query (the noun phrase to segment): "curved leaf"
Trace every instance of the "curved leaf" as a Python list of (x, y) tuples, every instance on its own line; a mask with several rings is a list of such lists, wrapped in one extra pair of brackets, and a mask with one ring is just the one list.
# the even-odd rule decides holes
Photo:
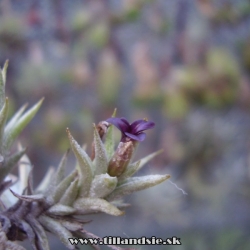
[(3, 134), (5, 123), (7, 118), (8, 110), (8, 98), (6, 98), (2, 108), (0, 112), (0, 154), (3, 155)]
[(132, 193), (138, 191), (154, 186), (170, 178), (170, 175), (147, 175), (149, 176), (137, 177), (132, 177), (128, 178), (126, 182), (116, 188), (115, 191), (108, 196), (105, 198), (110, 201), (121, 197)]
[(94, 126), (94, 138), (95, 156), (94, 162), (95, 164), (95, 175), (103, 174), (107, 173), (108, 161), (105, 148), (104, 147), (103, 143), (100, 137), (95, 125)]
[(73, 237), (69, 230), (68, 230), (58, 221), (50, 217), (43, 215), (41, 215), (38, 219), (41, 224), (48, 230), (57, 236), (60, 240), (68, 249), (73, 250), (75, 249), (75, 246), (71, 245), (68, 239)]
[(5, 100), (5, 92), (6, 76), (8, 64), (8, 60), (7, 59), (4, 65), (3, 69), (0, 69), (0, 108), (2, 108), (4, 104)]
[(80, 198), (74, 202), (74, 209), (75, 207), (78, 211), (78, 214), (82, 214), (92, 212), (103, 212), (112, 215), (117, 216), (125, 214), (116, 207), (107, 201), (103, 199), (97, 198)]
[(87, 196), (89, 192), (91, 183), (92, 181), (92, 172), (93, 168), (91, 160), (87, 154), (83, 149), (76, 141), (71, 134), (68, 128), (66, 131), (67, 132), (70, 143), (73, 152), (74, 152), (76, 159), (77, 157), (78, 165), (77, 165), (79, 172), (79, 185), (80, 189), (79, 192), (79, 196), (82, 197)]
[(5, 128), (4, 133), (3, 139), (4, 151), (7, 152), (10, 148), (12, 144), (16, 138), (27, 125), (35, 115), (39, 109), (44, 99), (43, 97), (40, 101), (27, 111), (14, 123), (12, 125)]
[(91, 197), (102, 198), (106, 196), (112, 192), (116, 187), (117, 183), (117, 179), (118, 178), (114, 177), (109, 176), (106, 172), (106, 174), (97, 175), (92, 182), (89, 196)]

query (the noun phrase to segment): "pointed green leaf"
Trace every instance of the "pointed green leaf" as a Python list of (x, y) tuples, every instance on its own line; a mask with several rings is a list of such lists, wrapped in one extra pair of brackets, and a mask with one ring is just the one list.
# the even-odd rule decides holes
[(62, 219), (61, 221), (60, 219), (60, 223), (67, 229), (72, 232), (81, 230), (83, 228), (83, 224), (79, 222), (75, 221), (69, 221)]
[(118, 208), (122, 208), (120, 209), (126, 208), (132, 206), (128, 203), (124, 203), (124, 201), (122, 200), (115, 200), (111, 202), (112, 204)]
[(6, 79), (7, 71), (9, 60), (6, 60), (4, 66), (2, 70), (2, 77), (4, 85), (6, 84)]
[(139, 167), (137, 171), (140, 169), (147, 163), (156, 156), (163, 152), (162, 148), (161, 150), (159, 150), (155, 152), (148, 155), (134, 163), (137, 164), (139, 161), (140, 163)]
[(40, 201), (44, 200), (44, 196), (43, 194), (27, 195), (20, 195), (16, 193), (10, 189), (11, 193), (16, 197), (21, 200), (29, 202)]
[(117, 216), (125, 214), (117, 208), (115, 206), (103, 199), (97, 198), (80, 198), (74, 202), (74, 209), (75, 207), (78, 211), (78, 214), (82, 214), (92, 212), (103, 212), (112, 215)]
[(117, 109), (118, 108), (115, 108), (111, 117), (116, 117)]
[(77, 168), (78, 166), (79, 178), (79, 188), (80, 188), (79, 192), (79, 196), (82, 197), (87, 196), (89, 192), (92, 180), (92, 172), (93, 168), (91, 160), (87, 154), (82, 148), (76, 141), (70, 133), (69, 129), (67, 129), (68, 136), (72, 150), (74, 153), (77, 159), (78, 163)]
[(54, 179), (53, 178), (55, 171), (56, 170), (52, 167), (49, 167), (49, 168), (46, 173), (42, 180), (38, 186), (35, 190), (35, 193), (40, 193), (45, 192), (50, 186), (52, 182), (53, 184)]
[(118, 182), (121, 183), (127, 179), (127, 178), (132, 176), (139, 170), (140, 166), (140, 161), (138, 161), (134, 163), (129, 165), (126, 169), (118, 178)]
[[(18, 170), (18, 174), (20, 182), (20, 190), (24, 190), (27, 186), (28, 180), (29, 175), (32, 168), (31, 162), (26, 154), (24, 154), (19, 161)], [(22, 144), (18, 143), (18, 149), (19, 151), (23, 150)]]
[(33, 166), (32, 166), (29, 173), (28, 177), (27, 186), (27, 195), (34, 195), (33, 182)]
[(5, 131), (9, 131), (11, 128), (12, 127), (14, 126), (25, 110), (27, 108), (28, 104), (27, 103), (21, 107), (11, 118), (8, 122), (6, 126), (5, 127)]
[(132, 177), (128, 178), (126, 182), (116, 188), (115, 191), (105, 198), (110, 201), (132, 193), (138, 191), (154, 186), (170, 178), (170, 175), (147, 175), (149, 176), (137, 177)]
[(79, 179), (77, 178), (72, 182), (71, 183), (63, 195), (59, 202), (60, 204), (64, 205), (71, 206), (76, 199), (76, 198), (78, 194), (78, 181)]
[(47, 210), (48, 213), (55, 215), (62, 216), (74, 214), (73, 213), (77, 210), (73, 208), (72, 207), (60, 204), (56, 204), (54, 205)]
[[(115, 150), (115, 145), (114, 138), (113, 127), (114, 127), (111, 123), (110, 126), (108, 128), (106, 135), (106, 137), (104, 145), (105, 147), (108, 160), (109, 162), (111, 158), (112, 157), (115, 151), (114, 148)], [(117, 109), (115, 108), (113, 113), (112, 116), (113, 117), (117, 116), (116, 115)]]
[(63, 156), (60, 162), (54, 177), (54, 181), (53, 181), (55, 186), (57, 185), (64, 179), (65, 175), (65, 169), (67, 161), (68, 153), (69, 155), (69, 150), (67, 150), (67, 151)]
[(35, 115), (39, 109), (42, 103), (44, 98), (43, 97), (40, 101), (27, 111), (17, 120), (15, 124), (14, 124), (10, 127), (5, 129), (4, 134), (3, 140), (4, 144), (4, 149), (6, 153), (10, 148), (12, 144), (16, 138), (31, 120)]
[(102, 198), (106, 196), (112, 192), (116, 187), (117, 183), (117, 179), (116, 177), (112, 177), (107, 174), (100, 174), (102, 175), (97, 175), (92, 182), (89, 196), (94, 198), (94, 197), (98, 198)]
[(25, 153), (26, 152), (26, 148), (23, 149), (14, 154), (9, 158), (6, 159), (4, 163), (4, 165), (1, 169), (0, 174), (0, 184), (4, 179), (13, 169), (16, 165), (17, 163), (20, 159)]
[(102, 141), (97, 130), (95, 124), (94, 126), (94, 140), (95, 154), (95, 158), (94, 162), (95, 166), (95, 175), (103, 174), (107, 173), (108, 162), (106, 152)]
[(54, 168), (50, 167), (42, 181), (39, 185), (36, 190), (36, 192), (46, 192), (53, 189), (64, 179), (65, 175), (65, 168), (67, 160), (67, 155), (68, 157), (69, 149), (63, 156), (55, 173)]
[(6, 98), (3, 106), (0, 112), (0, 154), (3, 155), (3, 134), (5, 123), (7, 118), (8, 110), (8, 98)]
[(1, 110), (3, 106), (5, 101), (5, 92), (6, 76), (8, 64), (8, 60), (7, 60), (4, 65), (3, 69), (0, 69), (0, 108)]
[(75, 169), (71, 174), (70, 174), (55, 187), (52, 189), (47, 191), (46, 194), (47, 195), (46, 198), (47, 202), (52, 205), (53, 204), (57, 203), (61, 198), (64, 194), (67, 189), (70, 185), (72, 181), (76, 178), (77, 172)]
[(114, 149), (115, 147), (114, 136), (113, 131), (113, 127), (115, 126), (111, 125), (110, 125), (107, 131), (106, 135), (105, 142), (104, 144), (107, 155), (108, 160), (110, 160), (113, 155), (115, 151)]
[(47, 236), (43, 227), (32, 215), (33, 214), (28, 214), (26, 217), (26, 221), (27, 221), (34, 231), (37, 237), (37, 244), (39, 248), (37, 249), (50, 250), (48, 241)]
[(68, 239), (73, 237), (69, 230), (66, 229), (61, 223), (54, 219), (50, 217), (43, 215), (41, 215), (38, 219), (41, 224), (49, 231), (57, 236), (60, 240), (68, 249), (73, 250), (75, 249), (75, 246), (71, 245)]

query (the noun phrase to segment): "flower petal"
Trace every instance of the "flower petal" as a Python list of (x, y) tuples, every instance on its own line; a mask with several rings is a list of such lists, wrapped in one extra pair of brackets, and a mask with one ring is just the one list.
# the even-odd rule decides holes
[(130, 125), (126, 119), (125, 118), (121, 118), (111, 117), (113, 118), (108, 118), (106, 121), (114, 125), (115, 126), (123, 133), (129, 130)]
[(131, 131), (132, 133), (136, 132), (136, 129), (139, 124), (144, 123), (145, 123), (145, 120), (141, 119), (139, 120), (137, 120), (133, 122), (130, 126), (131, 127)]
[(155, 123), (153, 122), (151, 122), (143, 120), (139, 123), (139, 122), (135, 125), (133, 125), (135, 122), (131, 125), (132, 127), (132, 133), (135, 134), (139, 132), (153, 128), (155, 125)]
[(137, 141), (143, 141), (145, 139), (146, 135), (147, 134), (143, 133), (137, 134), (137, 135), (126, 132), (125, 131), (125, 135), (130, 138)]

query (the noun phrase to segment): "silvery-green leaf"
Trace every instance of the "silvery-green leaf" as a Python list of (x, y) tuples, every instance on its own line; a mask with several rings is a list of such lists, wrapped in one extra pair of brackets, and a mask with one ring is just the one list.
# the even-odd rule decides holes
[(78, 181), (79, 187), (79, 196), (82, 197), (87, 196), (89, 192), (92, 180), (92, 172), (93, 168), (91, 160), (87, 154), (82, 148), (75, 140), (70, 133), (69, 129), (67, 129), (68, 137), (73, 151), (77, 159), (78, 163), (77, 168), (78, 166), (79, 174), (79, 183)]
[(59, 202), (61, 204), (69, 206), (73, 204), (74, 200), (75, 201), (78, 194), (78, 178), (76, 178), (69, 186), (61, 198)]
[(5, 98), (5, 102), (3, 104), (2, 108), (0, 112), (0, 154), (3, 155), (3, 139), (2, 141), (3, 137), (3, 133), (5, 124), (7, 118), (8, 110), (8, 98)]
[(140, 162), (139, 167), (137, 170), (138, 171), (140, 169), (148, 162), (152, 159), (159, 154), (163, 152), (162, 148), (161, 150), (159, 150), (155, 152), (148, 155), (134, 163), (132, 164), (138, 164), (136, 163)]
[(3, 106), (5, 101), (5, 92), (6, 76), (8, 64), (8, 60), (7, 60), (4, 65), (3, 69), (0, 69), (0, 110)]
[(112, 204), (118, 208), (122, 208), (120, 209), (126, 208), (132, 206), (128, 203), (124, 203), (124, 201), (122, 200), (115, 200), (111, 202)]
[(117, 216), (125, 214), (113, 205), (105, 200), (100, 198), (80, 198), (75, 201), (73, 206), (78, 210), (78, 214), (82, 214), (90, 212), (103, 212), (112, 215)]
[(63, 156), (60, 162), (54, 177), (54, 181), (53, 182), (55, 186), (57, 185), (64, 179), (65, 175), (65, 167), (67, 162), (67, 158), (69, 153), (69, 150), (67, 150), (67, 151)]
[(0, 156), (0, 169), (4, 164), (5, 158), (1, 153)]
[(108, 128), (106, 135), (105, 142), (104, 144), (107, 155), (108, 160), (110, 160), (113, 155), (115, 151), (114, 149), (115, 147), (113, 131), (113, 127), (115, 126), (111, 125)]
[(55, 187), (51, 190), (48, 190), (46, 193), (47, 196), (46, 197), (47, 202), (52, 205), (53, 204), (57, 203), (64, 194), (67, 189), (76, 177), (77, 173), (77, 171), (75, 170), (70, 174)]
[(56, 204), (54, 205), (47, 210), (47, 212), (54, 215), (58, 215), (62, 216), (74, 214), (73, 213), (77, 210), (73, 208), (72, 207), (60, 204)]
[(54, 175), (55, 171), (56, 170), (52, 167), (49, 167), (49, 168), (46, 173), (44, 177), (37, 188), (36, 188), (35, 192), (37, 193), (41, 193), (48, 189), (48, 188), (53, 181), (52, 180), (54, 179), (52, 179)]
[(12, 170), (23, 155), (25, 154), (26, 148), (23, 149), (14, 154), (10, 157), (5, 160), (4, 167), (1, 168), (0, 175), (0, 184), (4, 179)]
[[(20, 189), (23, 190), (27, 187), (29, 173), (30, 173), (32, 167), (29, 159), (27, 155), (25, 154), (20, 158), (18, 168), (18, 174), (20, 182)], [(24, 150), (23, 149), (22, 144), (18, 143), (18, 151)]]
[(62, 219), (61, 218), (60, 222), (65, 228), (72, 232), (80, 230), (83, 228), (83, 224), (76, 221), (69, 221)]
[(115, 108), (111, 117), (116, 117), (117, 109), (118, 108)]
[[(13, 195), (10, 190), (11, 189), (7, 189), (6, 191), (5, 189), (5, 193), (4, 191), (1, 196), (1, 200), (0, 202), (4, 203), (1, 205), (4, 209), (12, 207), (13, 205), (17, 203), (18, 199), (17, 197), (13, 196)], [(15, 184), (13, 187), (12, 185), (12, 189), (16, 189), (16, 188)], [(7, 179), (6, 177), (5, 181)], [(16, 184), (18, 184), (17, 182)]]
[(20, 195), (16, 193), (12, 190), (10, 188), (10, 190), (14, 196), (21, 200), (29, 202), (37, 201), (41, 201), (44, 200), (44, 196), (43, 194), (27, 195)]
[(11, 118), (8, 122), (5, 127), (5, 131), (6, 131), (10, 130), (11, 126), (12, 128), (13, 126), (18, 120), (21, 116), (27, 107), (28, 105), (27, 103), (23, 105)]
[(35, 241), (35, 234), (33, 230), (29, 224), (23, 220), (22, 219), (20, 223), (22, 228), (22, 229), (26, 234), (29, 240), (30, 243), (31, 241), (31, 245), (33, 249), (37, 249)]
[(61, 160), (55, 173), (54, 172), (54, 168), (52, 168), (51, 166), (46, 175), (39, 186), (36, 190), (36, 192), (41, 192), (45, 191), (46, 193), (53, 189), (64, 179), (65, 175), (65, 168), (67, 160), (67, 155), (68, 157), (69, 149), (63, 156)]
[(30, 171), (28, 176), (27, 191), (27, 195), (32, 195), (34, 194), (33, 183), (33, 166)]
[(94, 139), (95, 157), (94, 161), (95, 167), (95, 175), (103, 174), (107, 172), (108, 162), (106, 152), (102, 141), (97, 130), (95, 124), (94, 127)]
[(35, 233), (37, 237), (37, 244), (39, 248), (37, 249), (42, 250), (50, 250), (48, 242), (47, 236), (43, 227), (32, 215), (33, 214), (29, 214), (26, 216), (26, 220), (32, 228)]
[[(106, 150), (108, 161), (110, 160), (113, 155), (115, 151), (114, 148), (115, 150), (115, 145), (114, 138), (113, 127), (114, 127), (111, 123), (110, 126), (108, 128), (106, 135), (106, 137), (104, 145)], [(117, 109), (115, 108), (113, 113), (112, 116), (113, 117), (117, 116), (116, 115)]]
[(138, 191), (154, 186), (170, 178), (170, 175), (147, 175), (149, 176), (137, 177), (131, 177), (126, 180), (126, 182), (117, 187), (114, 192), (113, 192), (105, 198), (110, 201), (132, 193)]
[(132, 176), (139, 170), (140, 166), (140, 161), (138, 161), (134, 163), (129, 165), (126, 169), (118, 178), (118, 182), (121, 183), (127, 179), (127, 178)]
[(98, 198), (102, 198), (106, 196), (112, 192), (115, 188), (117, 184), (117, 179), (116, 177), (112, 177), (106, 173), (107, 174), (96, 175), (94, 179), (91, 184), (90, 192), (89, 196), (94, 198), (94, 197)]
[(6, 82), (6, 77), (7, 71), (9, 60), (6, 60), (3, 68), (1, 71), (2, 71), (2, 78), (4, 86), (5, 86)]
[(44, 98), (43, 97), (40, 101), (27, 111), (10, 127), (6, 127), (4, 131), (3, 142), (5, 152), (7, 152), (10, 148), (12, 144), (16, 138), (31, 120), (35, 115), (39, 109), (42, 103)]
[(75, 248), (75, 246), (70, 244), (69, 240), (68, 239), (73, 237), (69, 230), (66, 229), (61, 223), (54, 219), (50, 217), (43, 215), (41, 215), (38, 219), (41, 224), (48, 230), (57, 236), (64, 245), (68, 248), (72, 250), (76, 249)]

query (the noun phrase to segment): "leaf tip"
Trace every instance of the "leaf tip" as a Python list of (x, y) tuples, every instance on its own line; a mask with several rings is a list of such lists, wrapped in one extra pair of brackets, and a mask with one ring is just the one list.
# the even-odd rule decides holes
[(112, 117), (116, 117), (117, 109), (116, 107), (113, 112)]

